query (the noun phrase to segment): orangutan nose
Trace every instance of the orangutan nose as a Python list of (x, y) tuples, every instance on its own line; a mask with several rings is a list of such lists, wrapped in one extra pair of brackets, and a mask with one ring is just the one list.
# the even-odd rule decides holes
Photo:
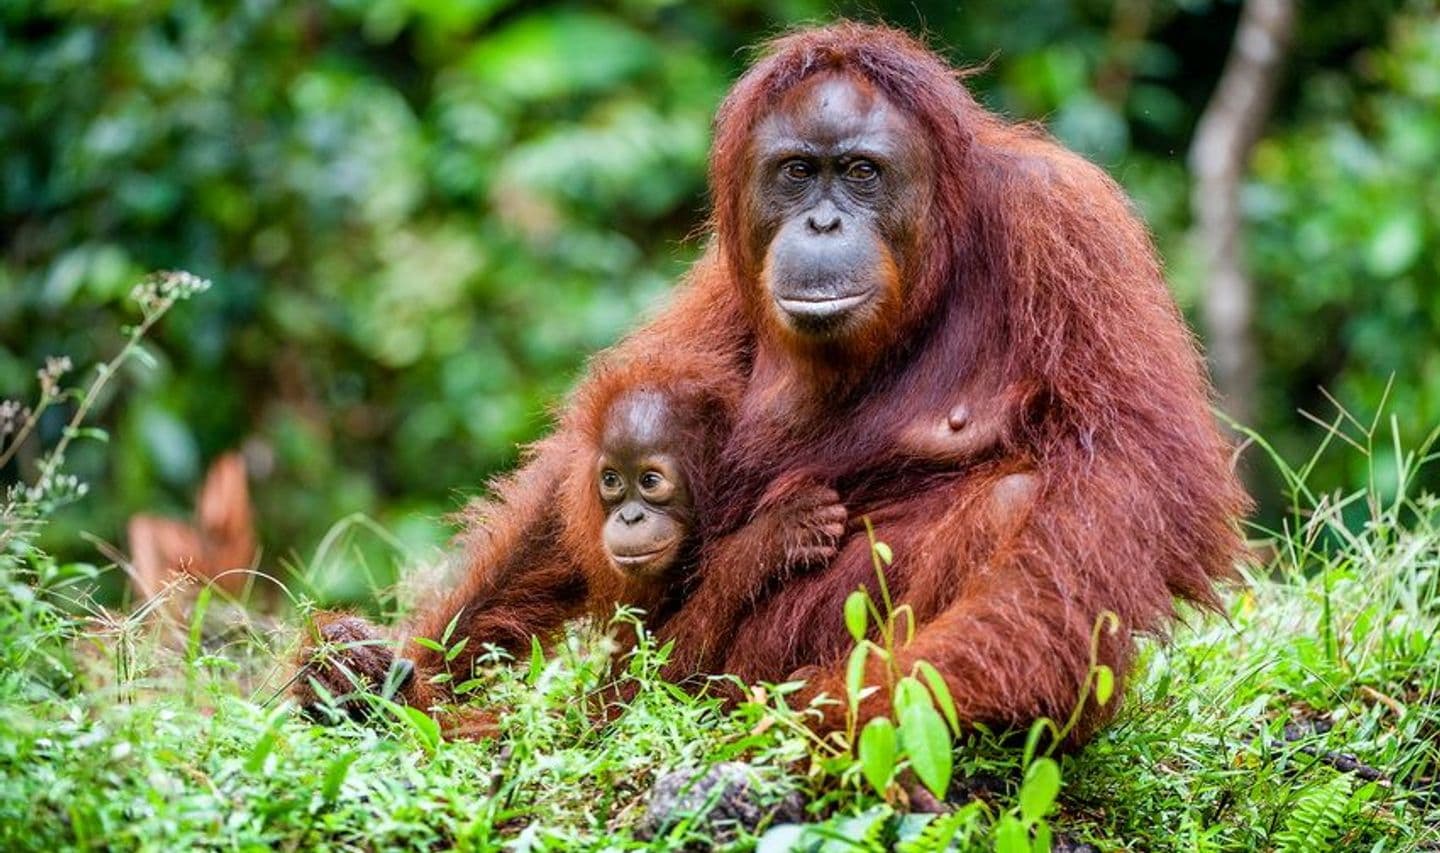
[(837, 232), (841, 225), (841, 215), (834, 205), (828, 202), (824, 202), (807, 216), (807, 225), (812, 232), (822, 235)]

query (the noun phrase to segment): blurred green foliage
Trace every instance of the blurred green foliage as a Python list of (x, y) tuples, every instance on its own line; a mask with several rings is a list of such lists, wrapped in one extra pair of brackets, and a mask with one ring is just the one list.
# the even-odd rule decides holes
[[(695, 256), (704, 215), (704, 165), (712, 110), (755, 43), (790, 26), (846, 14), (922, 29), (960, 64), (988, 64), (974, 83), (986, 103), (1016, 118), (1034, 118), (1111, 170), (1136, 196), (1172, 265), (1181, 303), (1192, 308), (1198, 286), (1186, 253), (1186, 145), (1227, 52), (1238, 6), (1218, 0), (884, 2), (620, 0), (595, 4), (460, 0), (247, 0), (237, 3), (190, 0), (18, 0), (0, 9), (0, 396), (28, 397), (43, 356), (64, 353), (86, 365), (116, 348), (127, 287), (146, 269), (180, 267), (215, 280), (215, 290), (174, 316), (152, 348), (159, 369), (135, 372), (104, 412), (114, 446), (81, 445), (71, 457), (99, 494), (50, 532), (62, 551), (88, 550), (78, 528), (118, 542), (126, 515), (140, 509), (185, 512), (207, 461), (228, 447), (246, 448), (270, 554), (309, 550), (334, 520), (356, 510), (375, 514), (411, 541), (440, 541), (440, 516), (516, 458), (516, 444), (535, 437), (584, 358), (635, 324)], [(1363, 410), (1394, 374), (1398, 415), (1413, 435), (1440, 420), (1440, 228), (1440, 31), (1433, 4), (1340, 0), (1302, 17), (1292, 70), (1247, 194), (1265, 378), (1260, 429), (1286, 448), (1313, 447), (1315, 432), (1297, 413), (1323, 385)]]

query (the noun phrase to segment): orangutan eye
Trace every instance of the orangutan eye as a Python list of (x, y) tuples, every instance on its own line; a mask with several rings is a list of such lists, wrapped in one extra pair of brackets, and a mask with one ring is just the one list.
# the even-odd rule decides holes
[(653, 472), (646, 472), (641, 478), (639, 482), (642, 489), (649, 490), (653, 490), (659, 487), (663, 482), (663, 478), (660, 474)]
[(612, 470), (605, 470), (601, 476), (600, 483), (603, 491), (610, 492), (618, 492), (623, 486), (622, 480), (618, 473)]
[(781, 170), (784, 175), (791, 180), (796, 181), (805, 181), (812, 177), (816, 173), (811, 164), (801, 159), (791, 159), (782, 164)]
[(859, 182), (868, 182), (878, 177), (878, 169), (871, 161), (860, 159), (850, 163), (845, 170), (844, 176), (847, 180)]

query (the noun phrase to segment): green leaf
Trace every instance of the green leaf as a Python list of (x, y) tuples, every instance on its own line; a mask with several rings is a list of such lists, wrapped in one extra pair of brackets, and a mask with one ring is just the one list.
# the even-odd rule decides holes
[(531, 635), (531, 651), (529, 664), (528, 681), (532, 685), (537, 683), (545, 668), (545, 659), (542, 647), (537, 636)]
[(1061, 785), (1061, 778), (1059, 768), (1055, 761), (1049, 758), (1039, 758), (1028, 769), (1019, 794), (1019, 804), (1022, 817), (1028, 824), (1042, 819), (1056, 801)]
[(104, 429), (97, 427), (80, 427), (73, 430), (73, 437), (76, 439), (88, 439), (95, 440), (101, 443), (109, 443), (109, 433)]
[(898, 754), (898, 740), (895, 726), (887, 717), (875, 717), (865, 726), (860, 735), (858, 749), (862, 772), (867, 780), (877, 792), (883, 796), (893, 777)]
[(438, 653), (444, 654), (446, 650), (444, 646), (437, 642), (428, 638), (416, 637), (412, 639), (415, 644)]
[(957, 737), (961, 734), (960, 724), (957, 709), (952, 695), (946, 682), (936, 668), (928, 662), (923, 660), (916, 663), (916, 668), (933, 695), (936, 704), (944, 716), (952, 731)]
[(934, 707), (928, 703), (922, 704), (916, 703), (909, 705), (900, 720), (900, 738), (915, 774), (930, 792), (942, 800), (948, 789), (953, 767), (952, 744), (951, 737), (944, 721)]
[(265, 727), (256, 742), (245, 764), (245, 770), (250, 773), (256, 773), (261, 772), (278, 738), (281, 724), (288, 715), (290, 707), (287, 703), (280, 703), (268, 716)]
[(1033, 853), (1050, 853), (1053, 846), (1053, 840), (1052, 833), (1048, 824), (1041, 822), (1034, 827), (1034, 839), (1032, 845), (1032, 849)]
[[(1157, 683), (1156, 687), (1152, 696), (1151, 701), (1158, 704), (1168, 698), (1172, 681), (1172, 676), (1171, 669), (1167, 667), (1162, 673)], [(1357, 632), (1356, 636), (1363, 636), (1365, 635)]]
[(856, 642), (860, 642), (864, 640), (867, 628), (867, 609), (868, 595), (864, 590), (858, 589), (847, 597), (844, 607), (844, 617), (848, 630)]
[(455, 659), (464, 649), (468, 644), (469, 638), (467, 637), (462, 639), (450, 648), (445, 655), (445, 662), (449, 663)]
[(801, 845), (809, 829), (805, 824), (777, 824), (766, 831), (760, 838), (755, 849), (756, 853), (793, 853), (793, 851), (810, 849)]
[(359, 755), (357, 751), (351, 750), (343, 753), (330, 763), (325, 774), (321, 792), (322, 799), (326, 802), (333, 802), (337, 795), (351, 765), (358, 759)]
[(1030, 853), (1030, 845), (1027, 831), (1024, 825), (1011, 815), (1004, 815), (995, 827), (995, 853)]
[(440, 725), (436, 720), (420, 709), (408, 706), (401, 706), (408, 723), (428, 750), (433, 753), (442, 740)]
[(1103, 664), (1096, 667), (1095, 676), (1095, 699), (1101, 706), (1106, 705), (1112, 697), (1114, 688), (1114, 674), (1111, 668)]
[(198, 657), (202, 647), (203, 631), (203, 621), (213, 593), (213, 587), (207, 584), (202, 586), (197, 596), (193, 609), (187, 645), (186, 655), (187, 663), (193, 665)]
[(376, 697), (374, 700), (387, 710), (411, 731), (427, 752), (433, 754), (442, 741), (439, 723), (425, 712), (417, 708), (402, 705), (387, 699)]
[(875, 552), (886, 566), (893, 564), (893, 553), (891, 548), (886, 542), (880, 541), (876, 541), (873, 546)]
[(448, 623), (439, 642), (442, 648), (436, 650), (443, 650), (444, 645), (449, 643), (450, 638), (457, 626), (461, 613), (457, 612)]
[(896, 685), (892, 699), (892, 704), (897, 716), (902, 716), (909, 710), (922, 707), (933, 709), (934, 705), (932, 697), (921, 682), (912, 676), (903, 677)]
[(1424, 232), (1421, 218), (1409, 210), (1399, 210), (1391, 213), (1382, 221), (1371, 239), (1366, 256), (1367, 266), (1374, 275), (1385, 278), (1396, 276), (1413, 266), (1424, 246)]

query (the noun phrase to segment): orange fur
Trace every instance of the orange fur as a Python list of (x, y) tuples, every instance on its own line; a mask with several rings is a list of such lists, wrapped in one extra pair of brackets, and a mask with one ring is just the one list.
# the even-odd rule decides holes
[[(586, 611), (594, 516), (573, 518), (573, 465), (608, 386), (642, 379), (609, 365), (653, 365), (657, 377), (689, 352), (718, 356), (697, 382), (712, 388), (739, 382), (738, 408), (701, 513), (704, 541), (695, 592), (658, 630), (675, 637), (688, 674), (730, 672), (750, 680), (779, 680), (801, 668), (814, 676), (802, 698), (840, 691), (849, 639), (842, 604), (852, 589), (876, 585), (865, 533), (853, 520), (830, 558), (806, 574), (778, 569), (761, 530), (767, 502), (797, 483), (832, 487), (852, 520), (867, 516), (896, 556), (887, 581), (898, 602), (912, 607), (918, 633), (899, 656), (902, 669), (924, 659), (940, 670), (965, 720), (1022, 728), (1038, 717), (1068, 718), (1089, 670), (1091, 629), (1106, 611), (1117, 615), (1122, 629), (1101, 643), (1100, 660), (1122, 675), (1133, 656), (1135, 632), (1163, 633), (1173, 617), (1175, 598), (1215, 607), (1215, 583), (1232, 576), (1243, 551), (1236, 520), (1249, 508), (1209, 409), (1211, 390), (1197, 349), (1165, 287), (1149, 237), (1121, 191), (1102, 171), (1030, 127), (1009, 124), (978, 106), (955, 71), (916, 41), (894, 30), (843, 23), (781, 37), (735, 86), (718, 114), (711, 164), (714, 240), (666, 311), (611, 350), (582, 386), (555, 435), (536, 446), (520, 471), (499, 483), (495, 501), (471, 515), (463, 542), (469, 570), (448, 597), (410, 626), (414, 635), (438, 636), (453, 617), (471, 644), (450, 666), (465, 668), (486, 642), (514, 648)], [(752, 129), (797, 85), (819, 73), (846, 74), (875, 89), (923, 129), (935, 165), (921, 234), (910, 249), (902, 248), (888, 321), (843, 347), (798, 348), (776, 331), (760, 282), (763, 253), (750, 241), (745, 194)], [(904, 447), (907, 430), (945, 415), (959, 400), (993, 421), (993, 440), (955, 458)], [(1079, 743), (1114, 712), (1090, 702), (1072, 739)], [(861, 720), (886, 708), (889, 684), (878, 669)], [(445, 668), (438, 654), (415, 649), (422, 673)], [(815, 722), (823, 730), (843, 722), (832, 710)]]

